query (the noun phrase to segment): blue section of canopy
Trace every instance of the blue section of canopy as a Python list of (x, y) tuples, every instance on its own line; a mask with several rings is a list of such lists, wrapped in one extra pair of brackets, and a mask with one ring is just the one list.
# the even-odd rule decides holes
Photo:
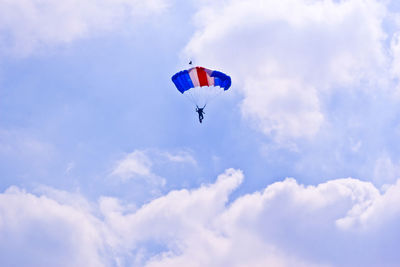
[(211, 77), (214, 77), (214, 86), (219, 86), (225, 90), (225, 91), (229, 89), (231, 85), (231, 78), (227, 75), (221, 72), (217, 71), (213, 71), (211, 75)]
[(189, 75), (188, 69), (177, 73), (172, 77), (172, 80), (177, 88), (182, 94), (189, 89), (194, 87), (193, 83)]

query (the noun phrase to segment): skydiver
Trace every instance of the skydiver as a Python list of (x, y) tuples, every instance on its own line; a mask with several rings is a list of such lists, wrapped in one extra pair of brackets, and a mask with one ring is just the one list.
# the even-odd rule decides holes
[(189, 65), (192, 65), (192, 61), (190, 59)]
[(203, 108), (199, 108), (196, 104), (196, 111), (199, 115), (199, 122), (202, 123), (202, 121), (204, 118), (204, 116), (205, 112), (203, 111), (206, 105), (203, 106)]

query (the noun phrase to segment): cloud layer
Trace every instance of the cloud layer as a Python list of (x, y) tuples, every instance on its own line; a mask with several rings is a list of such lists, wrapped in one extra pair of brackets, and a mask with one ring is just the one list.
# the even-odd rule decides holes
[[(389, 76), (385, 74), (389, 69), (389, 60), (384, 42), (387, 37), (381, 25), (387, 13), (385, 4), (376, 0), (325, 1), (288, 0), (278, 1), (261, 1), (257, 0), (245, 1), (231, 0), (206, 2), (200, 5), (196, 18), (197, 31), (185, 49), (184, 53), (196, 58), (198, 63), (222, 68), (233, 76), (234, 88), (240, 90), (245, 97), (241, 105), (243, 116), (251, 121), (257, 129), (279, 141), (300, 138), (310, 138), (316, 135), (325, 121), (326, 99), (332, 91), (345, 92), (363, 86), (371, 85), (375, 86)], [(398, 44), (396, 40), (392, 45), (396, 54)]]
[[(242, 171), (230, 169), (218, 177), (215, 183), (189, 190), (185, 189), (172, 191), (138, 208), (122, 202), (115, 198), (103, 197), (96, 203), (90, 203), (81, 196), (48, 188), (39, 194), (34, 194), (12, 187), (0, 195), (0, 262), (3, 267), (12, 264), (36, 266), (154, 266), (366, 266), (393, 266), (400, 260), (396, 249), (400, 245), (398, 237), (400, 233), (397, 226), (400, 219), (400, 209), (397, 204), (400, 200), (400, 181), (387, 187), (382, 193), (370, 183), (350, 178), (333, 180), (314, 186), (301, 185), (291, 178), (269, 185), (265, 189), (230, 200), (230, 194), (243, 182)], [(24, 251), (24, 258), (19, 255), (16, 251)]]
[(77, 0), (56, 1), (46, 0), (18, 0), (12, 1), (0, 0), (0, 44), (3, 49), (9, 49), (10, 47), (18, 54), (27, 54), (42, 46), (49, 46), (69, 43), (75, 40), (90, 36), (94, 36), (100, 32), (105, 31), (109, 31), (124, 22), (133, 23), (143, 17), (152, 14), (158, 14), (168, 6), (168, 2), (164, 0), (139, 1), (135, 0), (85, 0), (81, 1)]

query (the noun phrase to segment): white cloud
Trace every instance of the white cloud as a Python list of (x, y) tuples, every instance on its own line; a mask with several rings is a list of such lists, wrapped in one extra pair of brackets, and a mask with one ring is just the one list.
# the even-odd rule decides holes
[(75, 206), (65, 205), (45, 196), (39, 197), (12, 187), (0, 196), (0, 266), (107, 266), (107, 259), (102, 256), (104, 252), (103, 239), (100, 226), (97, 219), (87, 212)]
[(400, 178), (400, 163), (394, 163), (391, 158), (387, 155), (381, 155), (383, 156), (377, 158), (373, 171), (373, 179), (375, 183), (380, 185), (385, 184), (390, 184), (394, 182), (398, 179)]
[(154, 176), (151, 170), (152, 164), (153, 164), (149, 157), (148, 157), (144, 151), (137, 150), (125, 156), (122, 160), (118, 161), (114, 169), (110, 175), (115, 175), (120, 177), (125, 180), (132, 178), (136, 176)]
[(68, 43), (81, 38), (95, 35), (100, 32), (115, 29), (115, 27), (125, 21), (132, 22), (150, 14), (158, 14), (166, 8), (169, 3), (165, 0), (149, 0), (145, 1), (135, 0), (66, 0), (62, 1), (42, 0), (0, 0), (0, 43), (3, 48), (12, 48), (19, 54), (26, 54), (41, 46), (47, 46)]
[(391, 41), (391, 51), (393, 55), (394, 60), (393, 61), (393, 67), (392, 71), (394, 75), (399, 75), (400, 73), (400, 34), (398, 33), (396, 33), (393, 37)]
[[(146, 266), (261, 266), (269, 265), (278, 266), (329, 266), (352, 265), (375, 266), (379, 264), (393, 264), (398, 259), (394, 250), (388, 253), (380, 246), (380, 242), (389, 242), (396, 247), (398, 229), (391, 227), (391, 235), (383, 235), (389, 225), (394, 225), (400, 220), (400, 210), (396, 204), (400, 190), (399, 183), (391, 186), (383, 195), (370, 183), (348, 178), (334, 180), (315, 186), (306, 187), (297, 183), (293, 178), (270, 185), (265, 190), (242, 196), (227, 206), (229, 193), (239, 185), (242, 179), (241, 171), (229, 170), (214, 184), (191, 191), (174, 191), (144, 206), (131, 215), (114, 217), (113, 226), (125, 222), (126, 228), (124, 237), (134, 237), (138, 239), (135, 244), (154, 241), (163, 247), (162, 252), (153, 254)], [(361, 250), (366, 254), (353, 254)], [(151, 250), (151, 245), (145, 249)]]
[[(175, 266), (386, 266), (394, 266), (400, 259), (398, 254), (400, 210), (399, 206), (400, 180), (381, 193), (370, 183), (350, 178), (333, 180), (314, 186), (300, 185), (292, 178), (271, 184), (261, 191), (241, 196), (230, 202), (229, 195), (242, 183), (243, 175), (241, 171), (229, 169), (214, 183), (190, 190), (175, 190), (138, 208), (133, 205), (126, 205), (114, 198), (102, 197), (97, 204), (87, 202), (80, 195), (47, 189), (39, 197), (12, 187), (0, 196), (0, 237), (0, 265), (6, 265), (10, 262), (33, 266), (112, 266)], [(24, 251), (24, 257), (20, 257), (20, 251)]]
[(390, 49), (392, 57), (393, 57), (391, 71), (392, 76), (397, 80), (397, 93), (399, 96), (400, 92), (400, 32), (396, 32), (391, 40), (391, 45)]
[(55, 149), (52, 144), (49, 143), (32, 136), (25, 134), (23, 130), (6, 130), (0, 129), (0, 157), (6, 157), (7, 159), (14, 158), (26, 160), (30, 165), (40, 165), (44, 162), (48, 162), (54, 157), (55, 153)]
[(256, 128), (280, 141), (302, 137), (311, 138), (317, 134), (325, 119), (323, 98), (331, 89), (344, 88), (349, 89), (359, 86), (363, 80), (373, 84), (379, 83), (386, 76), (382, 70), (386, 67), (388, 59), (382, 44), (386, 37), (381, 25), (387, 11), (384, 3), (375, 0), (323, 1), (289, 0), (277, 1), (269, 0), (265, 1), (253, 0), (248, 1), (230, 0), (228, 1), (206, 1), (201, 4), (195, 23), (199, 28), (185, 49), (185, 54), (195, 58), (198, 63), (221, 68), (233, 76), (233, 91), (238, 89), (245, 95), (241, 106), (243, 116), (253, 122)]
[(168, 161), (179, 163), (189, 163), (193, 165), (196, 165), (197, 163), (196, 161), (190, 153), (186, 151), (179, 151), (175, 154), (168, 152), (163, 152), (160, 154), (166, 157)]
[(121, 160), (117, 161), (110, 175), (119, 177), (123, 180), (127, 180), (132, 179), (143, 177), (153, 184), (158, 185), (165, 185), (165, 179), (154, 173), (154, 165), (169, 164), (186, 164), (197, 165), (197, 162), (189, 152), (184, 150), (175, 152), (162, 151), (154, 149), (149, 149), (145, 150), (136, 150), (124, 156)]

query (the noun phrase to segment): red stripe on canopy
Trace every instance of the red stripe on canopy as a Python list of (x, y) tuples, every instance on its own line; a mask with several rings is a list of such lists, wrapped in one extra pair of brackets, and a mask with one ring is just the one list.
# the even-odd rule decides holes
[(198, 78), (199, 80), (200, 86), (209, 86), (208, 80), (207, 78), (207, 74), (204, 69), (205, 68), (200, 67), (196, 67), (197, 71)]

